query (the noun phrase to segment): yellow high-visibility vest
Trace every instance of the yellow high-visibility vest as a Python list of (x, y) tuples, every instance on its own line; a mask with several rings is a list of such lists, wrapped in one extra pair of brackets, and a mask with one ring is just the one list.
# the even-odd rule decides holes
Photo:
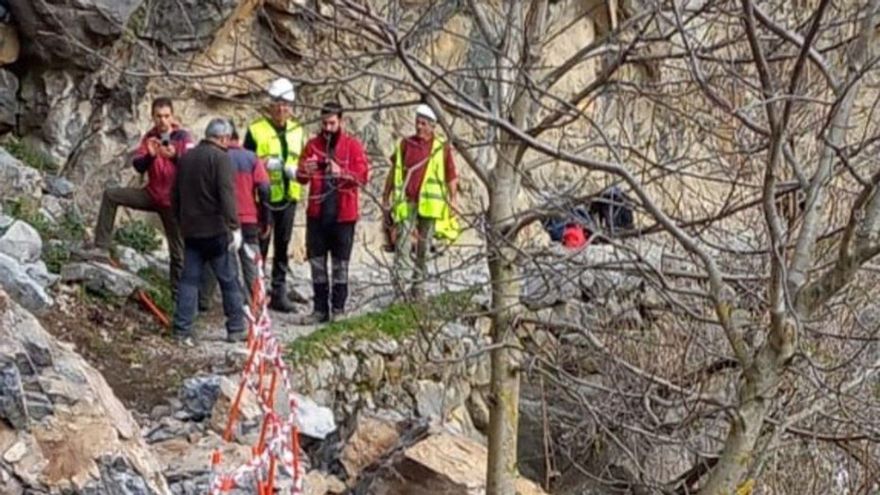
[[(445, 175), (444, 152), (444, 142), (442, 138), (435, 137), (419, 192), (418, 202), (415, 209), (420, 217), (435, 219), (435, 237), (449, 241), (453, 241), (458, 237), (460, 230), (458, 223), (451, 213), (448, 203), (448, 192)], [(395, 223), (400, 223), (408, 219), (413, 212), (406, 197), (404, 180), (405, 172), (402, 147), (400, 142), (396, 148), (395, 157), (394, 184), (394, 203), (392, 211), (392, 217)]]
[[(286, 124), (285, 136), (288, 152), (286, 161), (280, 166), (267, 166), (267, 170), (270, 181), (270, 203), (280, 203), (286, 201), (299, 201), (302, 193), (302, 187), (294, 178), (285, 180), (285, 171), (293, 178), (301, 152), (302, 154), (305, 144), (305, 134), (301, 125), (293, 119), (289, 119)], [(263, 160), (281, 159), (283, 147), (276, 130), (268, 118), (261, 118), (250, 125), (249, 131), (256, 144), (256, 155)], [(285, 192), (285, 181), (287, 185)]]

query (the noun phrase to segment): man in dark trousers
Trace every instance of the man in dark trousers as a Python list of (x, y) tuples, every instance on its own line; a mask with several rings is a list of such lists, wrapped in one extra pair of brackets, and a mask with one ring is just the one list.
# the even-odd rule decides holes
[[(292, 111), (295, 94), (293, 84), (287, 78), (279, 78), (272, 82), (267, 89), (270, 100), (265, 116), (254, 121), (248, 128), (243, 145), (245, 149), (253, 151), (266, 165), (270, 181), (269, 199), (272, 212), (273, 236), (274, 236), (270, 308), (283, 312), (295, 312), (295, 306), (288, 300), (285, 281), (288, 268), (288, 251), (293, 229), (296, 206), (301, 196), (301, 186), (295, 179), (296, 168), (305, 142), (305, 131), (301, 124), (293, 118)], [(270, 235), (261, 237), (261, 252), (264, 260), (268, 254)]]
[(181, 228), (184, 244), (184, 264), (173, 322), (174, 336), (187, 341), (193, 336), (192, 323), (196, 313), (200, 279), (203, 265), (209, 263), (219, 282), (226, 318), (227, 340), (233, 343), (246, 339), (244, 313), (235, 254), (241, 248), (242, 238), (236, 207), (234, 169), (226, 149), (232, 134), (232, 127), (227, 119), (213, 119), (207, 126), (204, 139), (179, 161), (177, 178), (172, 193), (172, 210)]
[[(359, 217), (359, 188), (368, 181), (368, 163), (363, 146), (355, 137), (343, 131), (342, 108), (339, 103), (331, 102), (323, 105), (321, 110), (322, 132), (308, 141), (299, 162), (296, 177), (301, 184), (309, 184), (309, 199), (307, 211), (306, 246), (311, 271), (314, 294), (314, 312), (301, 320), (303, 324), (321, 323), (343, 314), (348, 293), (348, 264), (351, 256), (356, 222)], [(332, 258), (332, 277), (328, 276), (327, 254)]]
[(175, 179), (178, 159), (193, 146), (191, 135), (176, 122), (171, 100), (167, 98), (156, 98), (152, 104), (152, 117), (154, 125), (143, 137), (133, 157), (132, 165), (141, 174), (147, 173), (147, 184), (144, 188), (121, 187), (108, 188), (104, 191), (95, 230), (94, 248), (84, 254), (92, 257), (109, 258), (109, 249), (111, 245), (117, 208), (122, 206), (138, 210), (156, 212), (161, 219), (168, 246), (170, 262), (170, 281), (172, 293), (175, 297), (183, 264), (183, 245), (178, 226), (171, 211), (171, 190)]
[[(268, 206), (269, 188), (269, 179), (264, 165), (252, 151), (246, 150), (241, 147), (235, 125), (230, 121), (233, 130), (231, 139), (227, 147), (228, 153), (235, 170), (235, 181), (236, 203), (243, 239), (243, 243), (238, 253), (243, 281), (243, 298), (250, 305), (253, 285), (258, 275), (258, 269), (255, 258), (260, 249), (259, 239), (269, 228), (270, 211)], [(202, 282), (199, 294), (199, 311), (207, 311), (214, 296), (216, 287), (216, 278), (210, 270), (210, 265), (206, 263), (206, 269), (202, 276)]]

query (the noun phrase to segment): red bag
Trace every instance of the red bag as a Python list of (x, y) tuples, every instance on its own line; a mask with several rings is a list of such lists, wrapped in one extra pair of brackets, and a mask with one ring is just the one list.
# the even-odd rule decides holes
[(565, 227), (562, 238), (562, 245), (569, 249), (576, 249), (582, 247), (586, 244), (586, 237), (583, 229), (580, 225), (570, 224)]

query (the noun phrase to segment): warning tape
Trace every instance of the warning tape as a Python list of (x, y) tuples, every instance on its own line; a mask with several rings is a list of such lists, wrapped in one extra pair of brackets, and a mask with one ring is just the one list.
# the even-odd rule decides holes
[[(298, 406), (293, 391), (289, 368), (283, 359), (283, 347), (272, 331), (265, 288), (263, 264), (259, 254), (245, 245), (245, 252), (257, 266), (258, 275), (251, 288), (251, 303), (245, 312), (249, 324), (247, 340), (248, 353), (236, 395), (231, 407), (223, 437), (225, 443), (231, 442), (240, 410), (240, 404), (246, 389), (253, 393), (262, 414), (262, 422), (259, 439), (252, 449), (252, 457), (247, 463), (229, 470), (222, 470), (222, 454), (219, 448), (212, 453), (211, 463), (212, 475), (209, 494), (217, 495), (241, 488), (255, 487), (257, 495), (269, 495), (274, 493), (277, 473), (284, 474), (292, 480), (291, 494), (302, 494), (303, 467), (300, 456), (299, 431), (297, 417)], [(279, 379), (288, 396), (289, 413), (282, 419), (275, 410), (276, 396)]]

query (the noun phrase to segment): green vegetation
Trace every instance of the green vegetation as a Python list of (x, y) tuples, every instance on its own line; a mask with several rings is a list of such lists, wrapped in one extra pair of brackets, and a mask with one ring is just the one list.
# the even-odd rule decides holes
[(46, 153), (30, 144), (15, 137), (11, 137), (3, 142), (3, 147), (13, 156), (26, 165), (42, 172), (55, 173), (61, 168), (52, 156)]
[(143, 254), (147, 254), (152, 252), (159, 248), (161, 244), (161, 240), (157, 231), (152, 225), (142, 220), (133, 220), (124, 224), (115, 231), (114, 238), (116, 242), (122, 245), (130, 247)]
[(40, 234), (43, 244), (42, 258), (50, 272), (59, 273), (63, 265), (70, 260), (72, 250), (77, 243), (81, 242), (85, 233), (84, 220), (73, 210), (66, 211), (58, 223), (53, 223), (40, 212), (38, 204), (34, 200), (27, 198), (18, 199), (5, 201), (4, 210), (11, 216), (29, 224)]
[(162, 310), (165, 314), (170, 316), (173, 312), (174, 308), (174, 303), (168, 277), (156, 268), (151, 267), (139, 270), (138, 275), (150, 285), (146, 290), (147, 293), (158, 308)]
[(288, 349), (288, 358), (297, 361), (308, 361), (327, 356), (327, 347), (346, 339), (371, 340), (388, 337), (398, 340), (415, 333), (421, 328), (429, 327), (435, 322), (447, 321), (461, 317), (472, 308), (473, 291), (468, 290), (441, 294), (419, 303), (398, 303), (378, 311), (330, 323), (309, 335), (298, 339), (291, 343)]

